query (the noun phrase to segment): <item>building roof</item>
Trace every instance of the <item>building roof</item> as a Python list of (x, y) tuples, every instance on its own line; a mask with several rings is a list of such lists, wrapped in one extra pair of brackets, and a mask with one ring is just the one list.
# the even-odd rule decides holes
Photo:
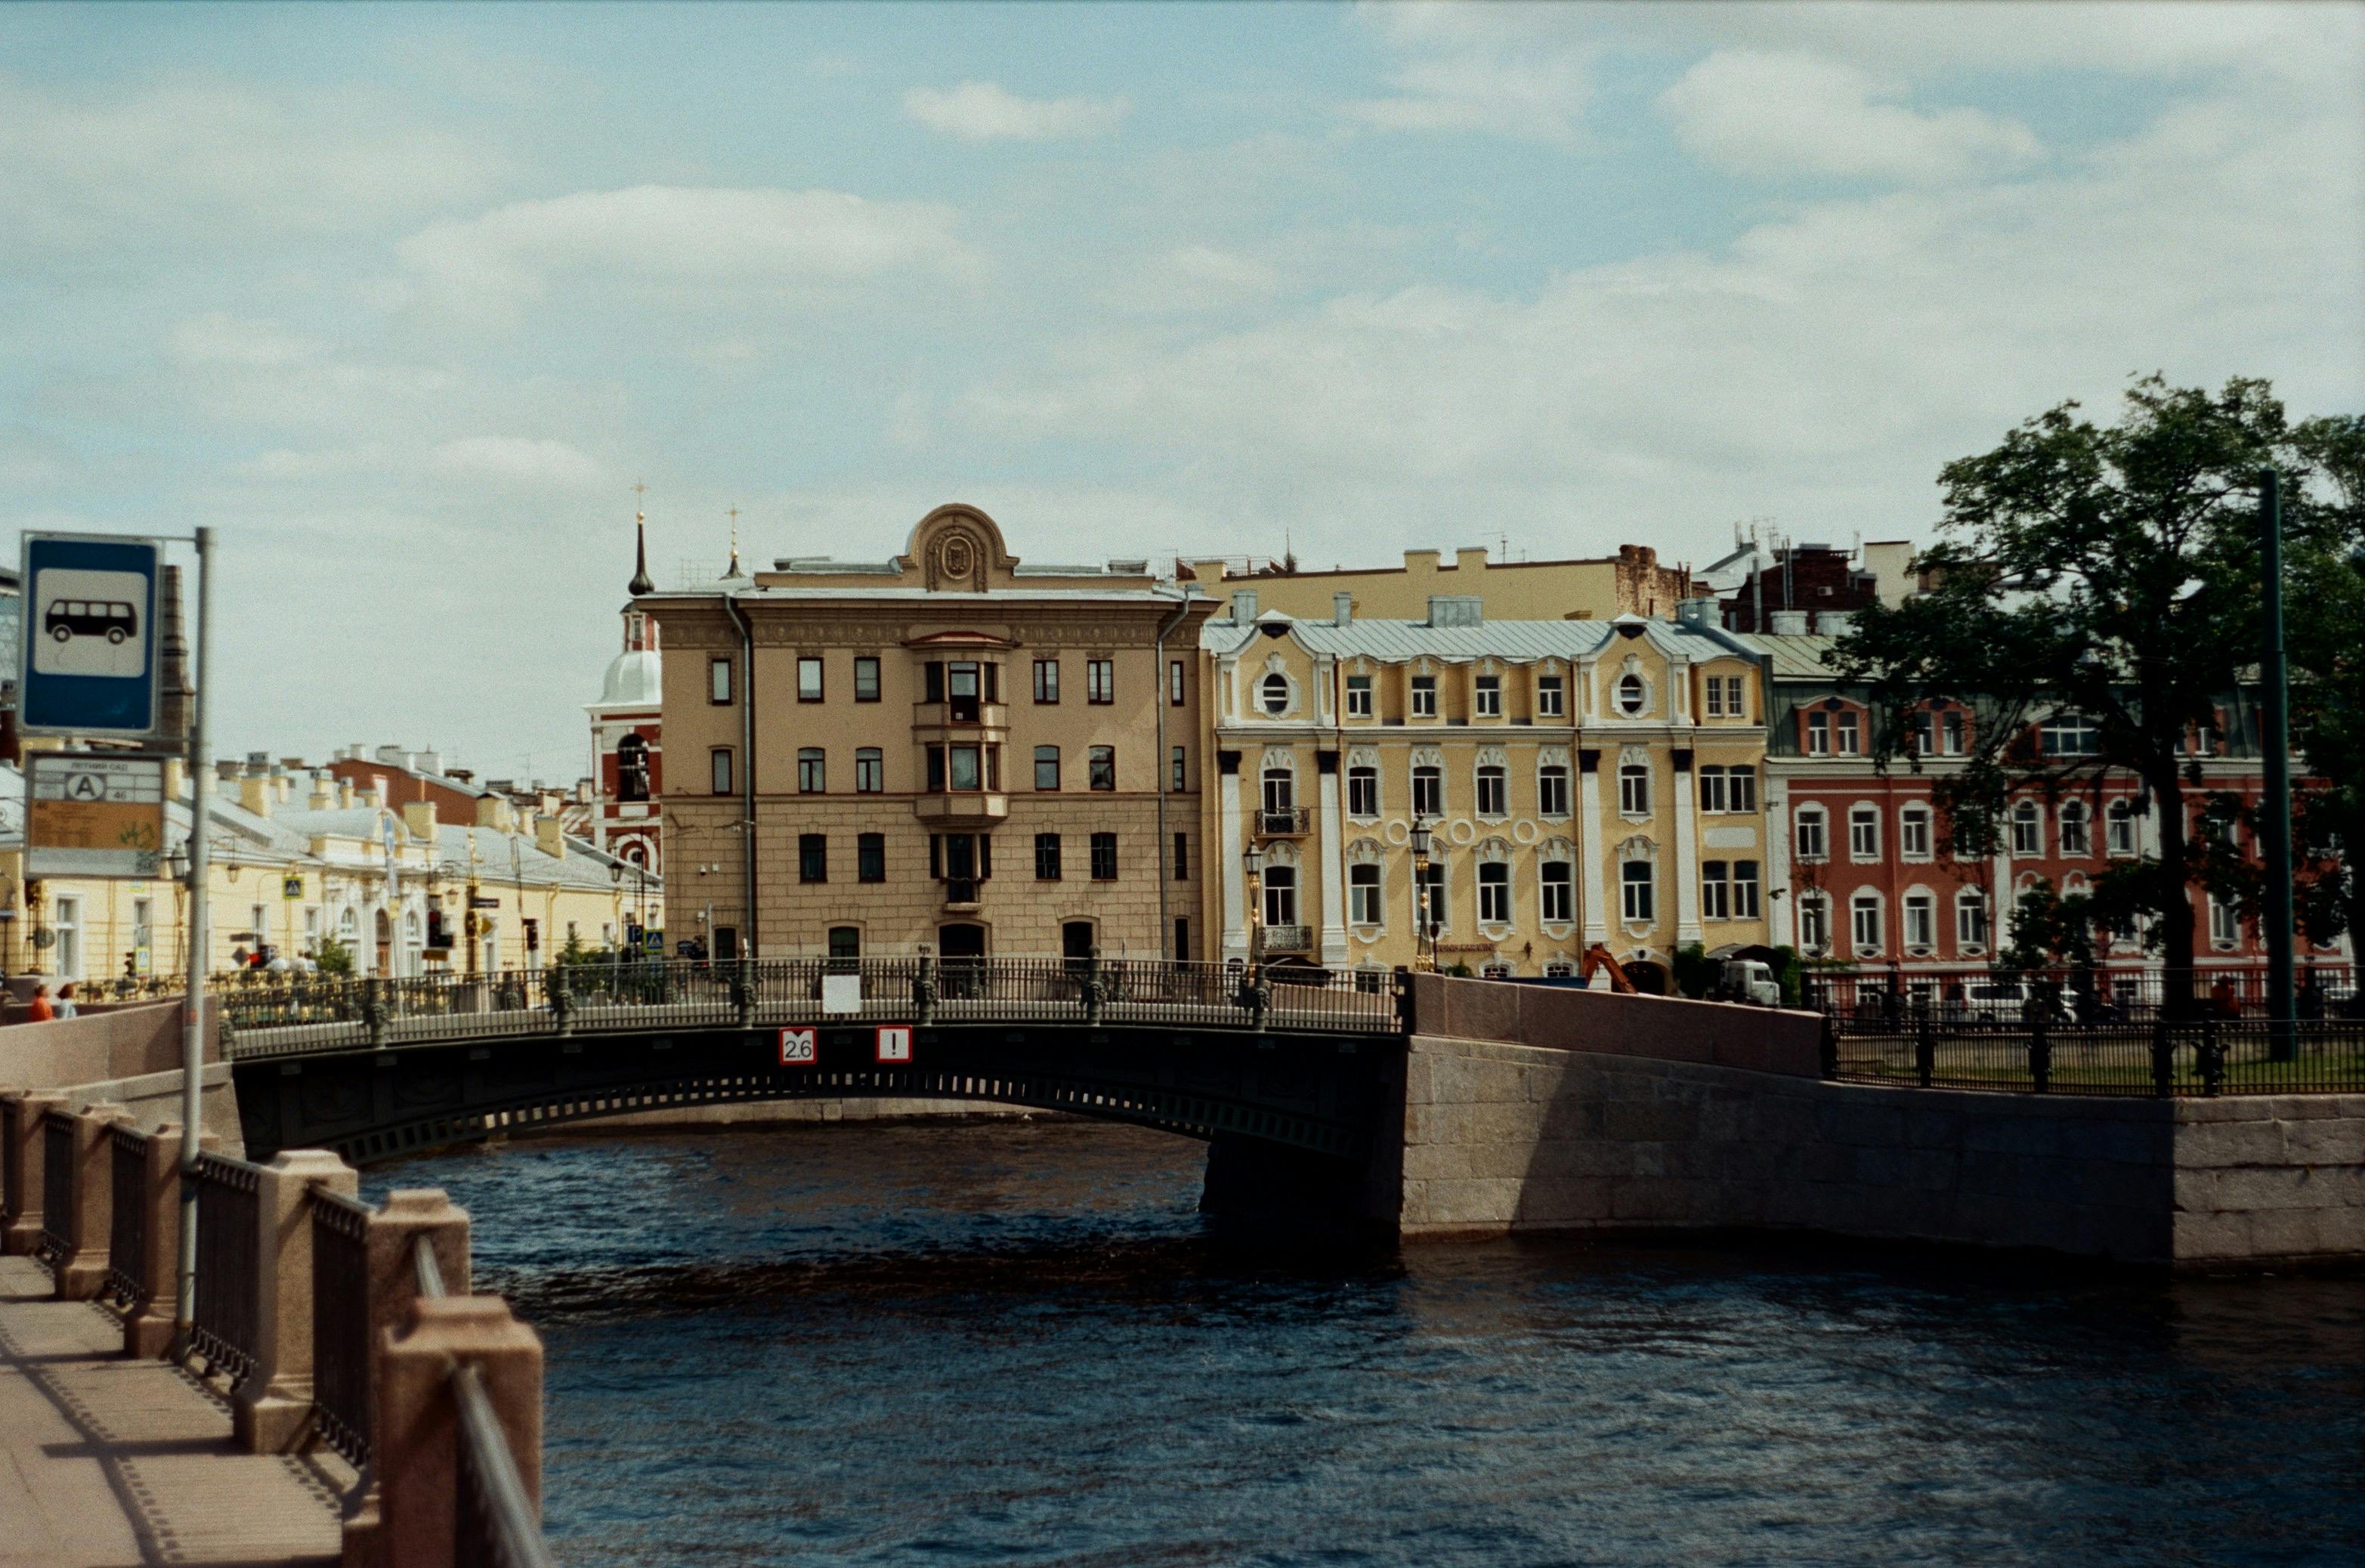
[(662, 700), (662, 654), (656, 649), (641, 649), (621, 652), (607, 668), (600, 707), (658, 707)]
[(1698, 658), (1744, 651), (1734, 637), (1719, 630), (1637, 616), (1622, 616), (1611, 621), (1487, 621), (1467, 625), (1434, 625), (1427, 622), (1357, 618), (1342, 625), (1334, 621), (1272, 619), (1278, 611), (1260, 615), (1252, 626), (1227, 621), (1212, 622), (1203, 628), (1201, 646), (1215, 655), (1234, 652), (1272, 625), (1285, 623), (1290, 634), (1311, 652), (1340, 657), (1366, 657), (1392, 663), (1428, 657), (1444, 663), (1468, 663), (1490, 658), (1516, 664), (1552, 659), (1574, 661), (1593, 655), (1620, 635), (1620, 626), (1631, 625), (1663, 649)]
[(1841, 639), (1833, 634), (1784, 634), (1730, 633), (1732, 640), (1769, 655), (1769, 672), (1776, 679), (1839, 679), (1828, 664), (1828, 656)]

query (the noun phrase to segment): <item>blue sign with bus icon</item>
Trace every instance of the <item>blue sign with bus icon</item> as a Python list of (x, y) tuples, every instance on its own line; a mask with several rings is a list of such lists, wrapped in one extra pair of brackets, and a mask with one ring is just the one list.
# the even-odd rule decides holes
[(154, 541), (86, 535), (27, 534), (24, 543), (19, 723), (27, 732), (142, 738), (154, 734), (158, 719), (157, 619), (160, 547)]

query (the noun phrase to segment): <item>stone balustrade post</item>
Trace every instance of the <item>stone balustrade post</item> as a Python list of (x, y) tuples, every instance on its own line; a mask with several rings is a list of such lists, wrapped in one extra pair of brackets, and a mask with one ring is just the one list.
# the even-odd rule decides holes
[(11, 1090), (0, 1092), (0, 1153), (5, 1156), (5, 1170), (0, 1170), (0, 1214), (5, 1214), (5, 1229), (0, 1231), (0, 1255), (30, 1255), (36, 1251), (43, 1224), (44, 1151), (42, 1127), (46, 1114), (67, 1103), (62, 1095), (31, 1091)]
[[(176, 1321), (181, 1205), (181, 1124), (168, 1121), (149, 1136), (140, 1192), (114, 1193), (116, 1203), (139, 1202), (147, 1206), (138, 1275), (147, 1289), (147, 1298), (131, 1304), (124, 1321), (124, 1351), (127, 1357), (154, 1359), (169, 1354)], [(200, 1150), (216, 1151), (221, 1143), (218, 1134), (202, 1133)]]
[(541, 1495), (543, 1347), (533, 1330), (514, 1319), (499, 1296), (416, 1298), (400, 1329), (388, 1328), (375, 1361), (375, 1399), (381, 1446), (375, 1455), (380, 1515), (373, 1562), (406, 1568), (460, 1568), (458, 1540), (463, 1458), (458, 1401), (452, 1379), (454, 1366), (465, 1362), (476, 1368), (508, 1444), (527, 1500), (539, 1518)]
[[(377, 1350), (383, 1339), (409, 1320), (418, 1287), (414, 1247), (420, 1236), (428, 1236), (446, 1291), (465, 1297), (471, 1286), (470, 1219), (439, 1189), (394, 1190), (369, 1220), (366, 1235), (368, 1284), (368, 1336), (375, 1380)], [(350, 1500), (343, 1528), (342, 1561), (349, 1568), (366, 1568), (400, 1560), (382, 1557), (384, 1515), (378, 1478), (385, 1465), (375, 1458), (362, 1485)], [(373, 1456), (386, 1456), (393, 1440), (387, 1427), (385, 1403), (374, 1391), (369, 1438)]]
[(67, 1249), (55, 1262), (54, 1299), (76, 1301), (96, 1299), (105, 1290), (109, 1263), (113, 1193), (112, 1126), (134, 1120), (126, 1107), (109, 1103), (94, 1103), (68, 1118), (72, 1126), (72, 1191), (68, 1194), (45, 1193), (45, 1229), (64, 1240)]
[(299, 1449), (308, 1438), (312, 1403), (312, 1222), (308, 1199), (314, 1184), (350, 1197), (358, 1192), (358, 1174), (333, 1153), (317, 1148), (285, 1151), (260, 1170), (255, 1260), (258, 1276), (254, 1369), (233, 1397), (233, 1431), (236, 1441), (250, 1453), (288, 1452)]

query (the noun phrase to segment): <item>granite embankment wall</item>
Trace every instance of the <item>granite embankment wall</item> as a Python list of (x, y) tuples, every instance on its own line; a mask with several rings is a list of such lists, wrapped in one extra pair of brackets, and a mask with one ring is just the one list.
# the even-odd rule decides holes
[[(2247, 1096), (2177, 1101), (1922, 1091), (1824, 1082), (1815, 1075), (1816, 1019), (1805, 1014), (1579, 992), (1543, 993), (1551, 1002), (1464, 994), (1471, 983), (1417, 980), (1417, 1028), (1408, 1055), (1400, 1232), (1408, 1238), (1531, 1231), (1743, 1227), (2036, 1249), (2139, 1262), (2204, 1266), (2365, 1258), (2365, 1096)], [(1489, 1038), (1430, 1030), (1432, 1021), (1453, 1023)], [(1531, 1030), (1543, 1043), (1512, 1043), (1499, 1036)]]
[[(180, 1119), (184, 1007), (178, 1000), (116, 1008), (71, 1019), (0, 1026), (0, 1087), (65, 1093), (71, 1110), (101, 1101), (123, 1105), (144, 1131)], [(218, 1036), (207, 1028), (203, 1075), (203, 1127), (219, 1137), (226, 1151), (238, 1154), (243, 1147), (230, 1069), (220, 1060)]]

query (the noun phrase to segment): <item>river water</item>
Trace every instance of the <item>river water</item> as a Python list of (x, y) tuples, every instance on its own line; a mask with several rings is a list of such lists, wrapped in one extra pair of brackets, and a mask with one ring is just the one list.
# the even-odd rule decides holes
[(563, 1563), (1487, 1564), (1859, 1562), (2355, 1564), (2365, 1560), (2365, 1282), (2296, 1278), (2178, 1282), (1932, 1251), (1900, 1257), (1779, 1242), (1686, 1248), (1549, 1241), (1416, 1248), (1390, 1257), (1243, 1254), (1209, 1238), (1195, 1210), (1203, 1150), (1153, 1133), (1068, 1123), (824, 1126), (780, 1132), (518, 1141), (374, 1169), (367, 1188), (442, 1186), (472, 1213), (479, 1288), (501, 1291), (546, 1340), (546, 1526)]

